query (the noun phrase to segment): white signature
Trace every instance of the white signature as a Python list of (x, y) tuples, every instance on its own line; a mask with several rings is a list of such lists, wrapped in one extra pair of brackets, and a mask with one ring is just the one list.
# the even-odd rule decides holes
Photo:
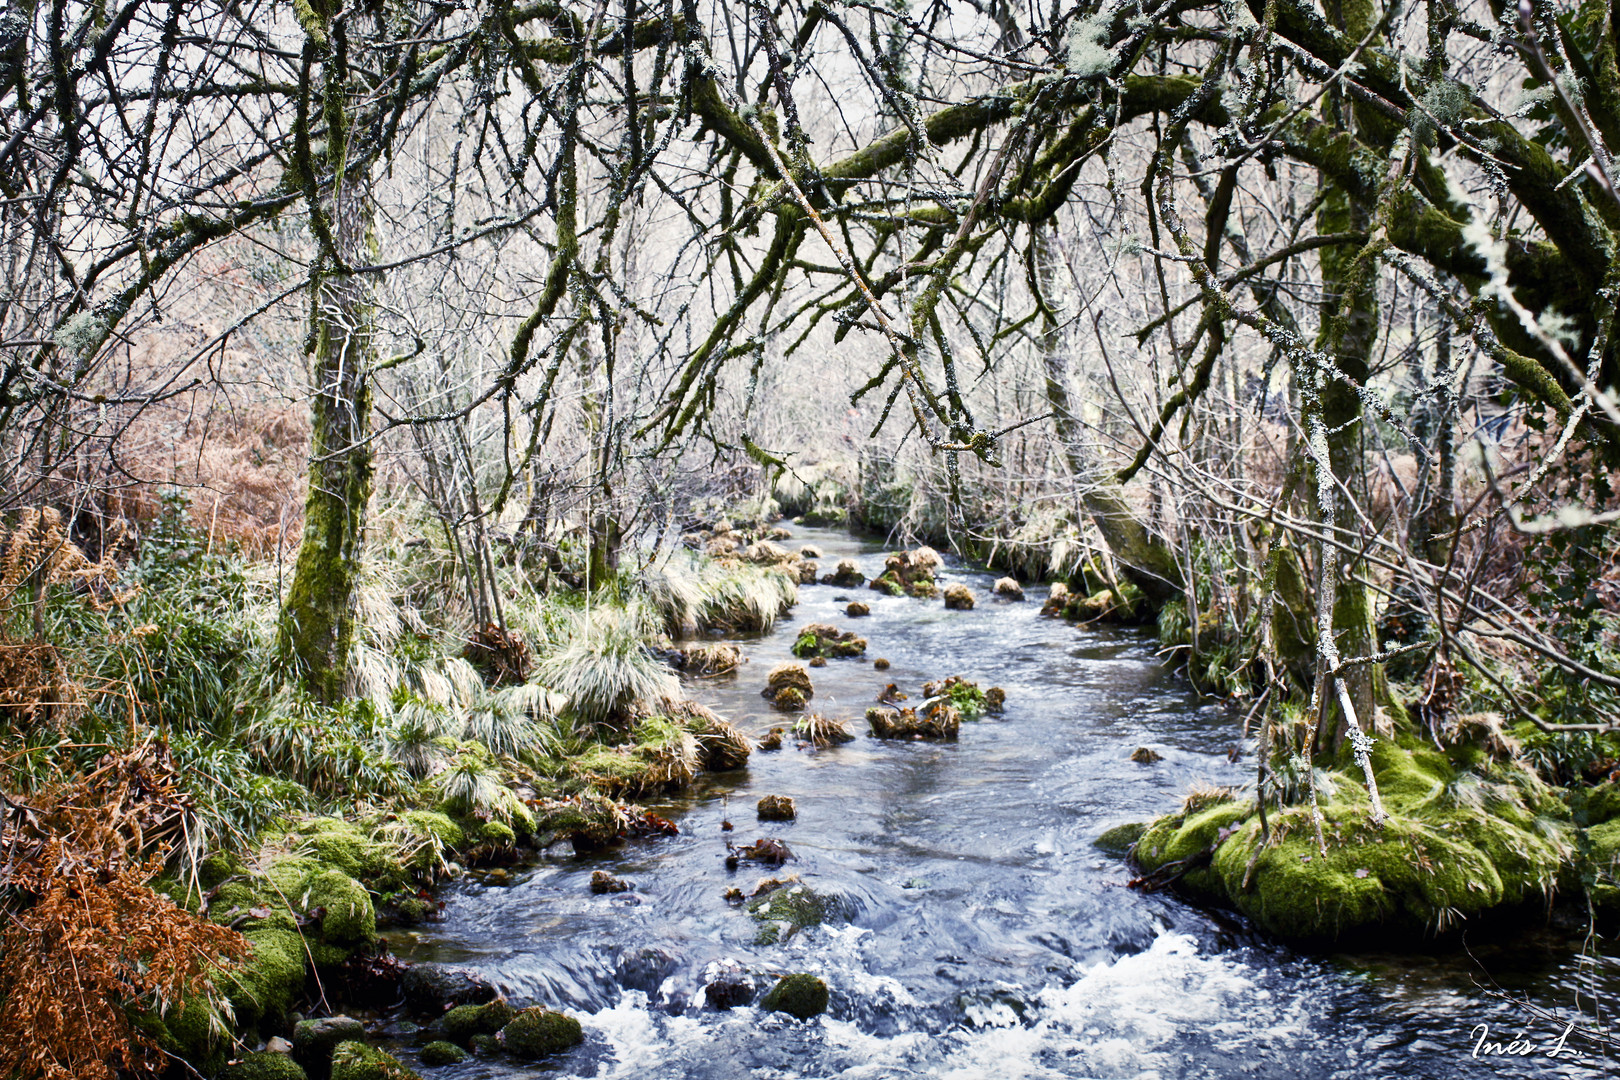
[(1575, 1025), (1571, 1021), (1554, 1043), (1540, 1044), (1525, 1038), (1523, 1034), (1507, 1042), (1491, 1041), (1489, 1025), (1481, 1023), (1474, 1026), (1470, 1033), (1476, 1038), (1471, 1057), (1521, 1056), (1547, 1056), (1555, 1059), (1581, 1057), (1580, 1052), (1566, 1046), (1567, 1040)]

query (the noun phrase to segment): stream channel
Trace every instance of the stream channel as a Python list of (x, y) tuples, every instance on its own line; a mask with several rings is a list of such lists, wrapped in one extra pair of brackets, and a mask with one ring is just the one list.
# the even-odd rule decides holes
[[(390, 938), (405, 959), (464, 965), (495, 985), (513, 1002), (562, 1008), (581, 1018), (587, 1042), (557, 1059), (530, 1064), (480, 1058), (425, 1074), (457, 1080), (491, 1077), (774, 1078), (1363, 1077), (1603, 1076), (1615, 1070), (1600, 1050), (1572, 1035), (1561, 1058), (1549, 1054), (1569, 1018), (1604, 1016), (1620, 985), (1616, 962), (1532, 917), (1425, 952), (1307, 954), (1263, 939), (1236, 918), (1127, 888), (1129, 867), (1091, 845), (1106, 828), (1172, 811), (1192, 782), (1243, 785), (1250, 767), (1229, 762), (1241, 718), (1199, 697), (1158, 658), (1150, 634), (1039, 617), (1044, 588), (1017, 604), (991, 596), (992, 575), (949, 559), (940, 583), (965, 582), (979, 599), (972, 612), (945, 611), (941, 603), (822, 585), (801, 587), (799, 605), (769, 634), (735, 638), (748, 660), (731, 676), (687, 682), (687, 691), (754, 738), (790, 722), (759, 695), (769, 668), (789, 657), (798, 627), (824, 621), (865, 635), (868, 655), (815, 668), (812, 710), (847, 721), (859, 737), (843, 747), (754, 752), (746, 770), (707, 776), (681, 798), (651, 807), (678, 823), (681, 833), (578, 859), (562, 844), (497, 888), (468, 880), (445, 889), (446, 919)], [(1007, 691), (1005, 713), (963, 725), (958, 743), (883, 742), (867, 737), (862, 713), (889, 681), (916, 697), (922, 682), (955, 674)], [(755, 945), (758, 923), (722, 896), (775, 873), (846, 898), (851, 920), (802, 930), (781, 944)], [(815, 972), (832, 988), (829, 1013), (805, 1022), (754, 1008), (706, 1009), (702, 987), (728, 962), (758, 975), (762, 994), (777, 973)], [(838, 531), (795, 527), (791, 544), (819, 546), (823, 570), (852, 557), (869, 578), (881, 571), (885, 548)], [(725, 867), (726, 839), (743, 845), (765, 835), (785, 839), (797, 858), (781, 870)], [(797, 822), (757, 823), (753, 804), (765, 793), (794, 797)], [(1536, 1048), (1530, 1055), (1476, 1055), (1482, 1023), (1501, 1044), (1521, 1036)], [(601, 868), (633, 882), (630, 893), (592, 896), (588, 879)], [(1156, 749), (1164, 760), (1146, 766), (1129, 760), (1138, 745)], [(871, 605), (869, 618), (845, 618), (851, 598)]]

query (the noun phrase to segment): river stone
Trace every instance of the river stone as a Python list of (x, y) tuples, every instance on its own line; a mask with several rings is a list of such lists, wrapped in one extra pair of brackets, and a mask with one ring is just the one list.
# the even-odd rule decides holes
[(720, 1011), (725, 1011), (752, 1003), (757, 992), (752, 978), (739, 969), (724, 971), (705, 986), (705, 998), (710, 1008)]
[(493, 1000), (497, 995), (495, 988), (478, 976), (464, 969), (431, 963), (413, 965), (405, 973), (401, 981), (401, 988), (407, 1004), (416, 1012), (436, 1017), (455, 1004), (483, 1004)]
[(520, 1012), (502, 1031), (500, 1037), (507, 1050), (515, 1056), (527, 1058), (539, 1057), (563, 1051), (584, 1041), (582, 1028), (578, 1020), (570, 1016), (538, 1007), (531, 1007)]
[(677, 965), (677, 959), (671, 952), (656, 946), (642, 946), (620, 954), (615, 965), (615, 977), (620, 986), (626, 989), (639, 990), (651, 995), (655, 994)]
[(761, 1008), (769, 1011), (786, 1013), (802, 1020), (806, 1020), (827, 1010), (829, 1002), (829, 991), (826, 983), (818, 977), (803, 973), (785, 975), (771, 988), (760, 1002)]
[(461, 1063), (468, 1055), (466, 1051), (453, 1043), (444, 1041), (435, 1041), (424, 1046), (418, 1055), (423, 1066), (434, 1068)]
[(419, 1074), (407, 1068), (393, 1056), (383, 1051), (357, 1041), (344, 1041), (334, 1049), (332, 1063), (332, 1080), (421, 1080)]
[(313, 1080), (324, 1080), (330, 1074), (333, 1051), (339, 1043), (364, 1038), (364, 1027), (360, 1020), (340, 1015), (326, 1018), (299, 1021), (294, 1028), (292, 1046), (292, 1057)]

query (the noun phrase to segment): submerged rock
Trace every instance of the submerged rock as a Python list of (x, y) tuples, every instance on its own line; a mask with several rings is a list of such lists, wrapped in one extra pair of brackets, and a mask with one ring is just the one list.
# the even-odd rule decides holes
[(747, 905), (748, 912), (760, 926), (754, 942), (764, 945), (784, 942), (803, 929), (829, 922), (848, 920), (849, 914), (848, 905), (841, 897), (822, 892), (802, 883), (792, 883), (750, 900)]
[(869, 616), (870, 610), (868, 605), (862, 602), (856, 601), (851, 601), (846, 608), (846, 616), (852, 618)]
[(606, 894), (615, 894), (629, 891), (631, 887), (630, 883), (603, 870), (595, 870), (592, 874), (589, 886), (591, 893), (599, 895)]
[(799, 552), (801, 558), (808, 560), (815, 559), (819, 559), (823, 557), (823, 550), (814, 545), (803, 545)]
[(876, 658), (873, 665), (875, 670), (888, 670), (890, 667), (890, 661), (885, 658)]
[(1143, 746), (1137, 748), (1130, 756), (1130, 761), (1141, 764), (1153, 764), (1162, 760), (1162, 755), (1148, 747)]
[(811, 585), (816, 584), (818, 580), (819, 566), (816, 561), (803, 561), (798, 566), (798, 584)]
[(994, 594), (1005, 599), (1015, 601), (1024, 601), (1025, 595), (1022, 587), (1013, 577), (1003, 577), (996, 580), (993, 586)]
[(623, 953), (618, 957), (615, 967), (615, 977), (621, 987), (654, 994), (679, 964), (676, 956), (667, 950), (656, 946), (641, 946)]
[(819, 668), (827, 666), (827, 659), (823, 656), (815, 656), (808, 661), (808, 666), (812, 668)]
[(401, 988), (407, 1004), (419, 1015), (438, 1016), (455, 1004), (482, 1004), (494, 1000), (497, 995), (495, 988), (478, 976), (464, 969), (433, 963), (418, 963), (407, 969), (401, 981)]
[(948, 586), (944, 591), (944, 605), (947, 609), (956, 610), (972, 610), (975, 604), (974, 593), (966, 586), (958, 583)]
[(796, 820), (796, 805), (791, 797), (776, 795), (766, 795), (758, 801), (756, 809), (759, 820), (774, 821)]
[(1047, 599), (1043, 604), (1040, 612), (1041, 616), (1056, 616), (1062, 613), (1069, 596), (1068, 586), (1062, 582), (1056, 582), (1051, 587)]
[(795, 857), (786, 843), (778, 838), (767, 837), (756, 840), (753, 844), (738, 848), (733, 848), (728, 844), (729, 854), (726, 861), (727, 869), (735, 869), (744, 861), (752, 862), (770, 866), (780, 866)]
[(821, 978), (808, 974), (798, 973), (782, 977), (761, 1000), (760, 1007), (768, 1011), (787, 1013), (801, 1020), (807, 1020), (826, 1011), (829, 1003), (829, 993), (827, 985)]
[(763, 752), (780, 751), (785, 733), (785, 729), (781, 727), (774, 727), (758, 742), (758, 749)]

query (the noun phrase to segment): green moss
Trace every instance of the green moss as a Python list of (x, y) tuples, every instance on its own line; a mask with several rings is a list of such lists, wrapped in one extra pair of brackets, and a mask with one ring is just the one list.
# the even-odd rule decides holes
[(826, 983), (816, 976), (801, 973), (784, 976), (767, 992), (760, 1002), (761, 1007), (767, 1011), (787, 1013), (803, 1021), (826, 1011), (829, 1003), (829, 992)]
[(477, 842), (481, 845), (492, 847), (510, 847), (516, 844), (517, 837), (515, 831), (508, 825), (502, 822), (493, 820), (479, 824), (477, 836)]
[(520, 1011), (501, 1032), (501, 1038), (508, 1052), (520, 1057), (534, 1058), (563, 1051), (584, 1041), (582, 1028), (578, 1020), (570, 1016), (536, 1007)]
[(325, 913), (321, 920), (322, 937), (329, 944), (350, 945), (373, 942), (376, 936), (376, 916), (371, 897), (367, 890), (351, 877), (337, 870), (327, 870), (315, 876), (307, 885), (308, 909), (323, 908)]
[(445, 849), (456, 850), (465, 846), (465, 835), (458, 825), (446, 814), (437, 811), (415, 810), (402, 815), (402, 819), (413, 834), (422, 837), (433, 836)]
[(1577, 789), (1571, 796), (1571, 806), (1579, 801), (1585, 815), (1585, 823), (1590, 826), (1600, 825), (1620, 816), (1620, 784), (1613, 781), (1607, 781), (1588, 789)]
[(225, 1065), (217, 1074), (218, 1080), (307, 1080), (307, 1073), (286, 1054), (261, 1051), (248, 1053)]
[(1529, 777), (1521, 782), (1456, 773), (1442, 755), (1421, 747), (1409, 749), (1380, 742), (1374, 753), (1376, 775), (1389, 817), (1380, 830), (1372, 825), (1370, 802), (1356, 774), (1340, 775), (1322, 789), (1326, 855), (1318, 848), (1308, 809), (1297, 807), (1270, 812), (1271, 843), (1263, 843), (1252, 803), (1229, 802), (1160, 819), (1138, 840), (1134, 857), (1149, 872), (1184, 861), (1195, 867), (1178, 881), (1178, 887), (1200, 898), (1237, 907), (1268, 932), (1294, 938), (1329, 939), (1375, 927), (1422, 933), (1444, 931), (1499, 906), (1542, 901), (1556, 886), (1572, 851), (1570, 826), (1548, 804), (1547, 793)]
[(1107, 853), (1121, 857), (1127, 854), (1133, 844), (1137, 843), (1149, 828), (1148, 823), (1127, 823), (1108, 830), (1094, 840), (1092, 845)]
[(788, 939), (802, 929), (834, 920), (848, 917), (847, 905), (839, 897), (823, 893), (801, 884), (780, 888), (749, 902), (746, 910), (760, 925), (755, 944), (774, 944)]
[(464, 1005), (452, 1009), (444, 1015), (441, 1021), (445, 1035), (455, 1043), (467, 1044), (474, 1035), (484, 1034), (491, 1035), (500, 1031), (514, 1019), (516, 1011), (503, 1000), (496, 1000), (480, 1006)]
[(390, 1054), (360, 1042), (350, 1041), (341, 1043), (334, 1050), (332, 1062), (331, 1080), (420, 1080), (419, 1074), (408, 1069)]
[(278, 1027), (301, 991), (305, 982), (306, 953), (303, 940), (296, 932), (277, 927), (248, 929), (245, 934), (252, 948), (251, 955), (226, 983), (225, 992), (233, 1007), (238, 1023), (247, 1028), (258, 1026)]
[(433, 1041), (424, 1046), (419, 1053), (420, 1062), (427, 1067), (436, 1068), (460, 1063), (468, 1056), (466, 1051), (453, 1043), (444, 1041)]
[(204, 858), (198, 867), (198, 882), (206, 890), (211, 890), (219, 886), (228, 879), (241, 871), (240, 864), (236, 857), (228, 853), (215, 851)]
[(267, 884), (266, 895), (284, 898), (288, 904), (297, 905), (309, 881), (323, 869), (320, 863), (312, 859), (300, 857), (285, 857), (273, 861), (263, 872), (261, 877)]

